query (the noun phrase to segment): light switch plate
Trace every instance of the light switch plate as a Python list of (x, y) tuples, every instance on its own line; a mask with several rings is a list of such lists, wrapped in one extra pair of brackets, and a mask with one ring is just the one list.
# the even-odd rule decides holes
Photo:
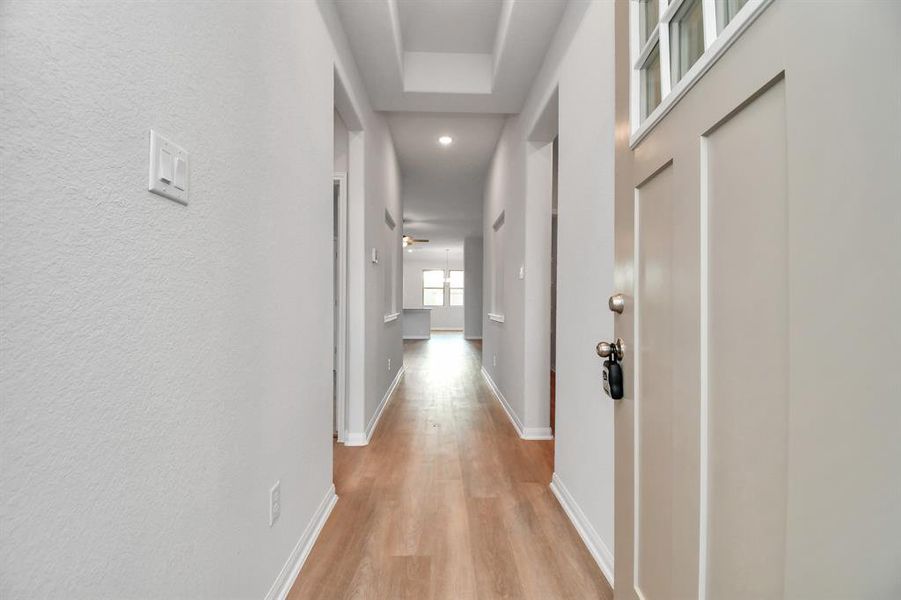
[(185, 150), (162, 136), (156, 131), (150, 129), (149, 184), (149, 191), (183, 204), (188, 204), (189, 155)]

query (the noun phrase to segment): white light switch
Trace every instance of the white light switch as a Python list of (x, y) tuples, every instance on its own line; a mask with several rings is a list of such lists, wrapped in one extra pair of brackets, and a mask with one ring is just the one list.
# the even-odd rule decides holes
[(180, 157), (175, 158), (174, 186), (178, 189), (183, 191), (186, 189), (187, 169), (186, 161)]
[(164, 183), (172, 183), (173, 179), (173, 158), (167, 149), (161, 149), (160, 153), (159, 174), (159, 180)]
[(149, 191), (184, 204), (188, 204), (188, 179), (189, 157), (187, 152), (152, 129), (150, 133), (149, 182)]

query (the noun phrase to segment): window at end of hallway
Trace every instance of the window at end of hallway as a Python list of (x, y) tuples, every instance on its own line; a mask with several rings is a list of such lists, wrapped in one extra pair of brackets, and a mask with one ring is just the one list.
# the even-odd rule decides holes
[(437, 306), (444, 306), (444, 289), (445, 285), (444, 280), (445, 275), (444, 270), (424, 270), (422, 273), (423, 293), (422, 298), (422, 303), (424, 307)]
[(464, 271), (460, 270), (451, 270), (449, 273), (449, 301), (450, 306), (464, 306)]

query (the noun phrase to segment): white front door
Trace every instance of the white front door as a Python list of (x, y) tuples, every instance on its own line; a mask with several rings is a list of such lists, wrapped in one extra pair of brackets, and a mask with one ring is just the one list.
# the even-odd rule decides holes
[[(617, 288), (626, 295), (626, 310), (616, 318), (616, 334), (625, 341), (625, 396), (616, 408), (616, 597), (652, 599), (901, 598), (901, 198), (901, 2), (825, 2), (777, 0), (769, 5), (751, 1), (744, 7), (757, 18), (640, 141), (618, 140), (616, 218)], [(629, 70), (628, 44), (617, 41), (619, 130), (630, 131)], [(717, 27), (715, 11), (742, 3), (697, 0), (706, 26)], [(681, 53), (675, 24), (656, 34), (670, 55)], [(627, 35), (628, 7), (618, 7), (617, 35)], [(665, 74), (676, 90), (679, 72)]]

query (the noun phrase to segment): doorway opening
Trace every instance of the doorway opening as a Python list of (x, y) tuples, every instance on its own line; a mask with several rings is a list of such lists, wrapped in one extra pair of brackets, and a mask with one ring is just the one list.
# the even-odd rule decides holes
[(346, 333), (347, 313), (346, 309), (347, 287), (347, 261), (346, 242), (347, 220), (347, 173), (335, 173), (333, 177), (333, 311), (334, 318), (333, 337), (333, 435), (338, 441), (343, 442), (347, 430), (346, 423)]
[(550, 274), (550, 369), (549, 414), (550, 426), (552, 435), (556, 434), (555, 424), (556, 404), (556, 340), (557, 276), (557, 237), (558, 231), (557, 227), (558, 199), (558, 155), (559, 135), (553, 139), (552, 160), (551, 220)]
[(347, 308), (348, 266), (348, 188), (349, 132), (336, 107), (334, 114), (334, 152), (333, 175), (333, 368), (333, 436), (340, 442), (344, 442), (348, 431), (347, 422), (348, 373), (347, 364), (348, 312)]

